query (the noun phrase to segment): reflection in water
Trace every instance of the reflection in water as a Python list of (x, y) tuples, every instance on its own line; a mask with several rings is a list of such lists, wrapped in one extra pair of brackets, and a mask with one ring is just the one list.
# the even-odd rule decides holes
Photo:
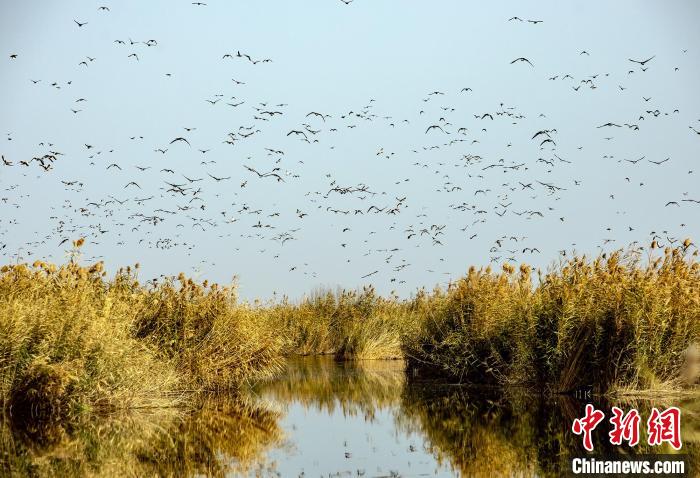
[(396, 416), (400, 411), (401, 395), (405, 382), (404, 365), (399, 361), (337, 362), (330, 358), (320, 357), (290, 361), (285, 374), (280, 378), (260, 386), (256, 391), (263, 398), (279, 404), (284, 411), (280, 426), (285, 430), (286, 446), (267, 452), (267, 460), (276, 464), (274, 471), (283, 477), (316, 476), (348, 477), (452, 476), (449, 465), (441, 466), (430, 452), (424, 449), (422, 436), (408, 430), (396, 428)]
[[(463, 476), (563, 476), (573, 457), (586, 455), (581, 438), (570, 431), (573, 419), (583, 416), (585, 403), (564, 396), (544, 397), (490, 390), (415, 384), (405, 388), (402, 398), (400, 426), (424, 435), (428, 447), (442, 461), (447, 461)], [(609, 403), (603, 400), (594, 400), (595, 407), (605, 412), (606, 418), (594, 432), (594, 455), (605, 455), (659, 453), (670, 454), (677, 453), (670, 446), (652, 447), (646, 445), (646, 422), (652, 406), (662, 409), (674, 405), (680, 407), (683, 413), (682, 428), (683, 448), (679, 453), (688, 454), (691, 469), (697, 469), (700, 447), (699, 418), (700, 402), (655, 402), (645, 401)], [(640, 443), (632, 448), (626, 446), (614, 447), (608, 441), (610, 409), (614, 405), (626, 411), (635, 408), (641, 413)]]
[[(321, 358), (291, 360), (281, 378), (254, 387), (246, 398), (216, 397), (203, 400), (192, 410), (162, 409), (77, 423), (39, 427), (0, 420), (0, 476), (292, 476), (470, 476), (562, 476), (572, 456), (585, 455), (580, 438), (570, 432), (572, 420), (583, 415), (584, 403), (565, 397), (539, 397), (513, 391), (468, 388), (436, 382), (406, 382), (402, 362), (370, 361), (357, 363)], [(636, 407), (642, 415), (640, 443), (636, 448), (612, 448), (607, 439), (609, 424), (606, 417), (594, 434), (595, 453), (674, 453), (668, 446), (651, 448), (646, 445), (645, 423), (651, 407), (664, 408), (674, 405), (682, 408), (682, 453), (689, 455), (691, 470), (698, 470), (700, 451), (700, 401), (670, 400), (656, 402), (644, 401), (613, 403), (626, 411)], [(596, 407), (610, 415), (610, 402), (595, 400)]]
[[(418, 476), (424, 473), (439, 476), (561, 476), (566, 472), (572, 457), (585, 455), (581, 439), (570, 431), (573, 420), (583, 415), (585, 403), (566, 396), (544, 397), (519, 390), (504, 391), (492, 388), (470, 388), (437, 382), (405, 382), (402, 363), (388, 362), (337, 363), (329, 359), (314, 358), (290, 362), (285, 376), (260, 388), (257, 392), (264, 397), (281, 403), (287, 411), (281, 425), (285, 431), (288, 447), (267, 453), (277, 464), (277, 470), (283, 476), (298, 476), (302, 471), (308, 476), (365, 472), (370, 476), (390, 476), (392, 471), (404, 476)], [(681, 453), (689, 454), (691, 469), (696, 469), (700, 447), (700, 401), (617, 401), (612, 404), (596, 398), (595, 405), (611, 417), (610, 406), (615, 405), (625, 410), (635, 408), (641, 413), (640, 444), (633, 448), (611, 446), (608, 440), (609, 421), (601, 423), (594, 434), (595, 454), (675, 453), (669, 446), (649, 448), (646, 444), (645, 422), (652, 406), (663, 409), (674, 405), (682, 408), (682, 436), (684, 443)]]
[(8, 420), (0, 422), (0, 476), (45, 476), (49, 477), (100, 476), (222, 476), (241, 473), (257, 462), (263, 449), (281, 441), (281, 431), (278, 425), (278, 414), (263, 407), (223, 397), (201, 401), (193, 412), (184, 412), (172, 409), (158, 410), (153, 413), (141, 413), (109, 417), (82, 423), (37, 429), (25, 424), (12, 424)]
[(284, 373), (281, 378), (261, 385), (258, 392), (281, 403), (297, 402), (324, 412), (333, 413), (339, 408), (343, 414), (350, 416), (362, 414), (370, 419), (378, 408), (394, 405), (399, 402), (404, 382), (404, 365), (402, 361), (371, 360), (363, 361), (337, 361), (329, 357), (309, 357), (289, 360)]

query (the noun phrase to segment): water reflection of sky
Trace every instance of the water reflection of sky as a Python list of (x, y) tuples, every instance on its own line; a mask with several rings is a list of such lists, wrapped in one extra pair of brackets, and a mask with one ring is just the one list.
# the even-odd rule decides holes
[(286, 415), (281, 424), (290, 446), (269, 452), (268, 458), (277, 462), (276, 470), (284, 477), (300, 476), (303, 472), (307, 476), (357, 476), (363, 473), (367, 477), (392, 476), (392, 471), (400, 476), (454, 476), (448, 467), (438, 465), (433, 455), (424, 449), (422, 437), (415, 433), (407, 433), (397, 429), (394, 418), (397, 411), (394, 407), (384, 407), (376, 410), (372, 420), (366, 420), (364, 416), (344, 414), (339, 408), (331, 412), (306, 406), (297, 402), (289, 405)]
[[(562, 476), (572, 457), (585, 455), (580, 439), (570, 432), (572, 420), (581, 414), (585, 403), (569, 397), (546, 397), (517, 390), (474, 389), (435, 382), (406, 384), (401, 364), (376, 362), (368, 364), (342, 363), (317, 358), (290, 362), (286, 374), (256, 391), (259, 397), (282, 410), (279, 426), (284, 436), (283, 445), (270, 447), (260, 457), (258, 471), (262, 476), (365, 476), (369, 477), (416, 476)], [(696, 401), (679, 402), (684, 414), (684, 452), (689, 455), (691, 468), (695, 469), (698, 454)], [(606, 423), (594, 433), (595, 452), (605, 454), (670, 453), (667, 449), (649, 447), (642, 443), (633, 449), (609, 445)], [(635, 408), (645, 415), (651, 406), (668, 406), (672, 401), (638, 400), (616, 403), (626, 409)], [(594, 400), (599, 408), (609, 412), (611, 404), (599, 397)]]
[(424, 439), (420, 434), (400, 425), (396, 418), (400, 415), (400, 400), (404, 382), (404, 374), (400, 363), (392, 362), (374, 362), (361, 365), (350, 363), (340, 363), (321, 358), (291, 361), (284, 377), (259, 389), (260, 396), (285, 410), (279, 424), (285, 435), (285, 445), (270, 450), (266, 456), (266, 464), (282, 477), (311, 476), (365, 476), (369, 477), (396, 476), (454, 476), (448, 465), (440, 465), (435, 458), (424, 446)]

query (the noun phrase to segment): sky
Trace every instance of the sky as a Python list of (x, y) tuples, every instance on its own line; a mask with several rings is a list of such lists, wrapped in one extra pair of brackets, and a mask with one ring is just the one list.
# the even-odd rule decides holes
[(0, 2), (0, 155), (0, 262), (66, 261), (71, 241), (84, 236), (83, 262), (105, 261), (108, 271), (139, 262), (143, 280), (182, 273), (227, 284), (235, 275), (242, 299), (298, 298), (319, 288), (375, 286), (379, 292), (406, 295), (460, 278), (470, 266), (528, 263), (546, 269), (566, 250), (592, 255), (633, 244), (647, 246), (656, 233), (662, 245), (700, 236), (697, 150), (700, 143), (700, 31), (696, 26), (700, 5), (693, 1), (498, 2), (335, 0), (234, 2), (222, 0), (127, 2), (62, 1)]

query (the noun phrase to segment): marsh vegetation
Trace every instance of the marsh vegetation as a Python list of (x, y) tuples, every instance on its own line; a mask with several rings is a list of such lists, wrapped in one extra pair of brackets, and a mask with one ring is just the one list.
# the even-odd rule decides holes
[[(379, 296), (371, 286), (358, 291), (319, 292), (298, 302), (250, 303), (238, 301), (235, 287), (196, 282), (182, 275), (154, 282), (140, 283), (137, 266), (120, 269), (111, 279), (100, 264), (79, 266), (80, 241), (76, 241), (73, 259), (61, 266), (44, 263), (6, 265), (0, 269), (0, 399), (2, 403), (3, 468), (9, 472), (42, 476), (119, 474), (111, 468), (116, 462), (129, 463), (130, 469), (163, 476), (224, 475), (232, 464), (260, 463), (264, 450), (282, 441), (278, 411), (248, 398), (263, 395), (281, 403), (294, 402), (321, 412), (371, 420), (380, 411), (401, 409), (399, 423), (428, 440), (430, 453), (471, 477), (479, 460), (502, 459), (504, 474), (516, 470), (533, 474), (557, 471), (574, 442), (565, 425), (578, 413), (577, 404), (561, 404), (554, 415), (540, 407), (566, 400), (555, 394), (590, 386), (601, 401), (623, 396), (687, 396), (695, 394), (697, 373), (689, 353), (700, 340), (700, 269), (690, 240), (675, 249), (641, 251), (631, 249), (593, 258), (576, 257), (558, 262), (545, 272), (506, 264), (499, 270), (470, 268), (464, 276), (445, 289), (421, 290), (409, 299)], [(421, 386), (426, 380), (456, 384), (437, 400)], [(465, 435), (463, 425), (453, 425), (466, 417), (474, 430)], [(559, 457), (558, 463), (543, 462), (541, 456), (550, 452)], [(310, 355), (299, 367), (291, 358)], [(515, 415), (533, 418), (530, 426)], [(476, 394), (467, 389), (488, 386)]]

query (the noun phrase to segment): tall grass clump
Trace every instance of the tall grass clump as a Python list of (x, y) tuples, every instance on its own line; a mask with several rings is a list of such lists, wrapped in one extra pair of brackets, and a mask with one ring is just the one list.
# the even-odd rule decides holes
[(373, 287), (368, 286), (358, 291), (339, 290), (335, 293), (328, 291), (319, 291), (297, 304), (293, 304), (286, 300), (269, 308), (267, 313), (271, 315), (278, 329), (286, 331), (287, 339), (284, 350), (287, 355), (333, 355), (339, 359), (393, 359), (402, 358), (402, 338), (414, 327), (410, 308), (393, 296), (386, 298), (379, 296)]
[(173, 361), (182, 374), (188, 388), (217, 391), (235, 388), (246, 381), (269, 377), (279, 370), (282, 340), (280, 334), (269, 325), (266, 315), (255, 309), (243, 304), (237, 304), (235, 288), (206, 283), (199, 284), (181, 274), (177, 280), (165, 280), (148, 291), (139, 305), (133, 327), (135, 337), (153, 346), (166, 361)]
[(592, 260), (585, 257), (576, 257), (556, 264), (533, 285), (529, 267), (523, 265), (517, 273), (509, 264), (499, 274), (487, 269), (470, 269), (467, 275), (443, 291), (421, 295), (413, 301), (422, 319), (418, 333), (404, 341), (404, 349), (413, 373), (419, 372), (444, 375), (462, 382), (503, 385), (522, 385), (563, 393), (581, 386), (592, 386), (599, 393), (617, 393), (645, 390), (680, 390), (687, 352), (700, 341), (700, 267), (696, 261), (697, 249), (691, 253), (692, 243), (688, 239), (680, 247), (666, 249), (660, 256), (655, 254), (656, 243), (652, 244), (651, 252), (645, 260), (639, 249), (603, 254)]
[(32, 265), (20, 264), (3, 266), (0, 270), (0, 400), (2, 409), (16, 419), (40, 422), (62, 420), (86, 411), (102, 411), (176, 405), (188, 394), (214, 390), (236, 390), (247, 381), (270, 376), (279, 369), (281, 340), (260, 312), (236, 303), (235, 288), (196, 283), (182, 275), (177, 279), (143, 285), (137, 279), (138, 266), (121, 269), (109, 280), (101, 262), (84, 268), (76, 260), (82, 240), (77, 240), (69, 263), (59, 267), (39, 261)]
[(639, 251), (617, 251), (608, 256), (601, 256), (591, 261), (584, 257), (572, 259), (545, 276), (537, 292), (538, 298), (531, 334), (527, 341), (534, 376), (541, 383), (547, 383), (557, 390), (568, 390), (579, 384), (592, 384), (602, 391), (644, 390), (672, 390), (680, 388), (685, 351), (700, 339), (700, 268), (695, 259), (697, 253), (689, 254), (690, 240), (680, 247), (666, 249), (662, 256), (650, 256), (644, 265)]
[(444, 291), (437, 289), (430, 295), (422, 292), (414, 299), (412, 306), (421, 319), (419, 331), (405, 340), (404, 345), (409, 367), (413, 373), (420, 371), (424, 374), (446, 376), (463, 382), (486, 384), (502, 384), (513, 372), (513, 366), (523, 338), (527, 333), (533, 294), (529, 267), (523, 265), (517, 273), (512, 266), (506, 264), (501, 272), (496, 273), (489, 267), (482, 269), (470, 268), (466, 276), (453, 283)]
[(147, 407), (173, 403), (171, 395), (177, 387), (179, 379), (173, 364), (159, 359), (156, 352), (134, 337), (131, 330), (135, 315), (126, 291), (110, 287), (103, 279), (101, 263), (86, 268), (73, 263), (60, 267), (38, 262), (33, 268), (26, 265), (4, 266), (0, 271), (0, 399), (3, 409), (18, 417), (36, 420), (58, 420), (85, 409), (104, 410), (127, 407)]

